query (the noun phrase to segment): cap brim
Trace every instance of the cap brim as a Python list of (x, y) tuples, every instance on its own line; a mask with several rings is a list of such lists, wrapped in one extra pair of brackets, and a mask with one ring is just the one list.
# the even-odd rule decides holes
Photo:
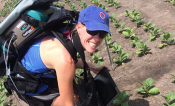
[(108, 26), (105, 24), (97, 22), (84, 22), (87, 29), (91, 31), (100, 30), (105, 31), (109, 33), (111, 36), (111, 33)]

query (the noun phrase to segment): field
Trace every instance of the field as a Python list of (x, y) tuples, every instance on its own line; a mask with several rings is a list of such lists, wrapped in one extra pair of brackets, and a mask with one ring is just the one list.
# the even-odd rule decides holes
[[(147, 45), (149, 50), (148, 54), (142, 55), (137, 54), (136, 51), (139, 47), (135, 47), (129, 42), (132, 38), (125, 37), (127, 36), (119, 32), (119, 27), (116, 27), (113, 22), (110, 22), (110, 27), (112, 35), (112, 39), (110, 41), (114, 43), (115, 41), (119, 45), (121, 45), (124, 52), (129, 54), (128, 58), (124, 61), (124, 65), (117, 64), (113, 61), (114, 70), (112, 70), (107, 52), (105, 42), (103, 42), (101, 46), (97, 49), (100, 51), (100, 57), (103, 57), (104, 62), (109, 68), (111, 70), (110, 73), (120, 91), (125, 91), (129, 95), (127, 99), (129, 106), (160, 106), (164, 103), (167, 103), (161, 95), (166, 95), (170, 92), (175, 92), (175, 83), (173, 83), (175, 78), (169, 74), (175, 74), (175, 64), (174, 66), (175, 60), (175, 48), (173, 43), (160, 49), (159, 46), (163, 41), (160, 36), (164, 32), (173, 32), (173, 33), (170, 37), (175, 37), (175, 20), (174, 22), (175, 14), (175, 8), (174, 4), (169, 2), (165, 0), (118, 0), (120, 3), (117, 9), (113, 6), (108, 6), (108, 3), (103, 0), (99, 1), (102, 2), (108, 10), (107, 11), (111, 17), (114, 12), (115, 14), (114, 18), (121, 19), (120, 24), (125, 23), (125, 27), (129, 27), (131, 29), (135, 27), (133, 31), (136, 36), (140, 36), (139, 40), (146, 42), (148, 39)], [(135, 88), (139, 88), (142, 86), (137, 82), (139, 81), (143, 83), (147, 78), (152, 78), (154, 81), (153, 86), (159, 88), (159, 93), (155, 95), (146, 97), (137, 92)], [(151, 33), (143, 28), (144, 24), (146, 24), (151, 21), (153, 25), (155, 24), (154, 28), (158, 28), (164, 31), (157, 34), (155, 40), (150, 40), (149, 35), (150, 37)], [(131, 13), (134, 9), (139, 12), (140, 12), (140, 16), (145, 23), (137, 27), (137, 23), (135, 22), (129, 17), (125, 15), (127, 8)], [(83, 9), (79, 5), (80, 1), (71, 0), (71, 3), (75, 3), (75, 5), (80, 12)], [(92, 63), (92, 56), (86, 52), (86, 60)], [(114, 54), (110, 47), (111, 58), (113, 59), (119, 57), (116, 53)], [(11, 96), (5, 101), (12, 100), (12, 103), (18, 105), (17, 101)], [(60, 1), (65, 4), (65, 9), (70, 9), (70, 6), (63, 0)], [(94, 5), (91, 1), (87, 0), (83, 1), (88, 5)], [(0, 19), (2, 22), (5, 17), (0, 17)], [(25, 102), (24, 104), (21, 106), (25, 106)], [(110, 106), (114, 106), (112, 103)], [(2, 7), (0, 5), (0, 10)]]

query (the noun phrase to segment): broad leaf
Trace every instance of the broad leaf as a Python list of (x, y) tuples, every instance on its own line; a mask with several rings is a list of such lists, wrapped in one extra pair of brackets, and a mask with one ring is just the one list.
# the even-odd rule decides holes
[(125, 93), (127, 92), (123, 91), (119, 94), (119, 97), (121, 100), (122, 101), (129, 95)]
[(125, 102), (120, 105), (122, 106), (129, 106), (128, 103), (129, 102)]
[(167, 101), (169, 103), (174, 100), (175, 100), (175, 93), (171, 92), (169, 92), (167, 96), (166, 102)]
[(122, 57), (122, 61), (126, 60), (129, 55), (130, 54), (124, 54)]
[(139, 54), (143, 52), (139, 50), (136, 50), (136, 54), (137, 53)]
[(153, 83), (154, 82), (152, 78), (148, 78), (144, 83), (145, 88), (148, 89)]
[(127, 36), (129, 36), (129, 33), (125, 31), (122, 32), (122, 33)]
[(169, 43), (171, 43), (175, 38), (175, 37), (173, 37), (169, 39)]
[(121, 62), (119, 58), (116, 58), (112, 60), (115, 62)]
[(136, 90), (141, 93), (146, 93), (146, 91), (142, 88), (137, 88)]
[(159, 88), (155, 87), (151, 88), (148, 92), (150, 94), (157, 94), (159, 92)]
[(168, 106), (175, 106), (175, 103), (172, 104)]
[(114, 106), (115, 105), (120, 105), (122, 101), (117, 98), (113, 101)]

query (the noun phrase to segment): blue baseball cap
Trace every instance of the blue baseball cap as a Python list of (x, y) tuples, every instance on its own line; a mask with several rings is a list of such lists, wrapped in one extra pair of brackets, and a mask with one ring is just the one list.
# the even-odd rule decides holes
[(84, 9), (80, 12), (78, 22), (83, 23), (84, 23), (87, 29), (91, 31), (94, 31), (99, 30), (108, 32), (110, 35), (111, 33), (109, 29), (109, 17), (108, 13), (101, 8), (96, 6), (90, 6)]

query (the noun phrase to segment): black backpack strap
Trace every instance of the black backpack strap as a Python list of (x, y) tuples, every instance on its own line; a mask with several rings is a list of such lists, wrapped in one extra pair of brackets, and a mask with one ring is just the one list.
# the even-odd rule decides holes
[(28, 23), (29, 24), (35, 27), (41, 27), (43, 29), (50, 29), (55, 26), (57, 26), (67, 20), (77, 20), (79, 15), (79, 12), (75, 11), (65, 10), (67, 9), (61, 8), (60, 9), (54, 12), (51, 16), (47, 22), (37, 20), (30, 16), (26, 14), (27, 13), (22, 14), (21, 19)]
[[(80, 41), (79, 35), (77, 33), (73, 35), (73, 43), (77, 51), (77, 53), (78, 51), (80, 55), (83, 62), (84, 68), (84, 78), (85, 82), (84, 85), (86, 90), (87, 88), (87, 97), (85, 101), (84, 101), (85, 103), (83, 103), (83, 102), (78, 106), (84, 106), (84, 104), (86, 104), (86, 106), (92, 106), (93, 103), (91, 102), (95, 102), (93, 101), (97, 102), (93, 104), (96, 104), (93, 106), (103, 106), (103, 103), (102, 103), (97, 91), (96, 88), (94, 80), (90, 72), (89, 66), (88, 65), (85, 60), (85, 57), (84, 50)], [(81, 95), (80, 93), (79, 95)]]
[[(87, 71), (88, 71), (89, 74), (90, 70), (85, 60), (85, 54), (84, 54), (84, 51), (80, 41), (79, 35), (77, 33), (73, 35), (72, 39), (73, 38), (73, 43), (78, 53), (80, 54), (80, 57), (81, 57), (83, 64), (84, 67), (84, 80), (87, 81)], [(86, 71), (86, 70), (88, 70)]]

